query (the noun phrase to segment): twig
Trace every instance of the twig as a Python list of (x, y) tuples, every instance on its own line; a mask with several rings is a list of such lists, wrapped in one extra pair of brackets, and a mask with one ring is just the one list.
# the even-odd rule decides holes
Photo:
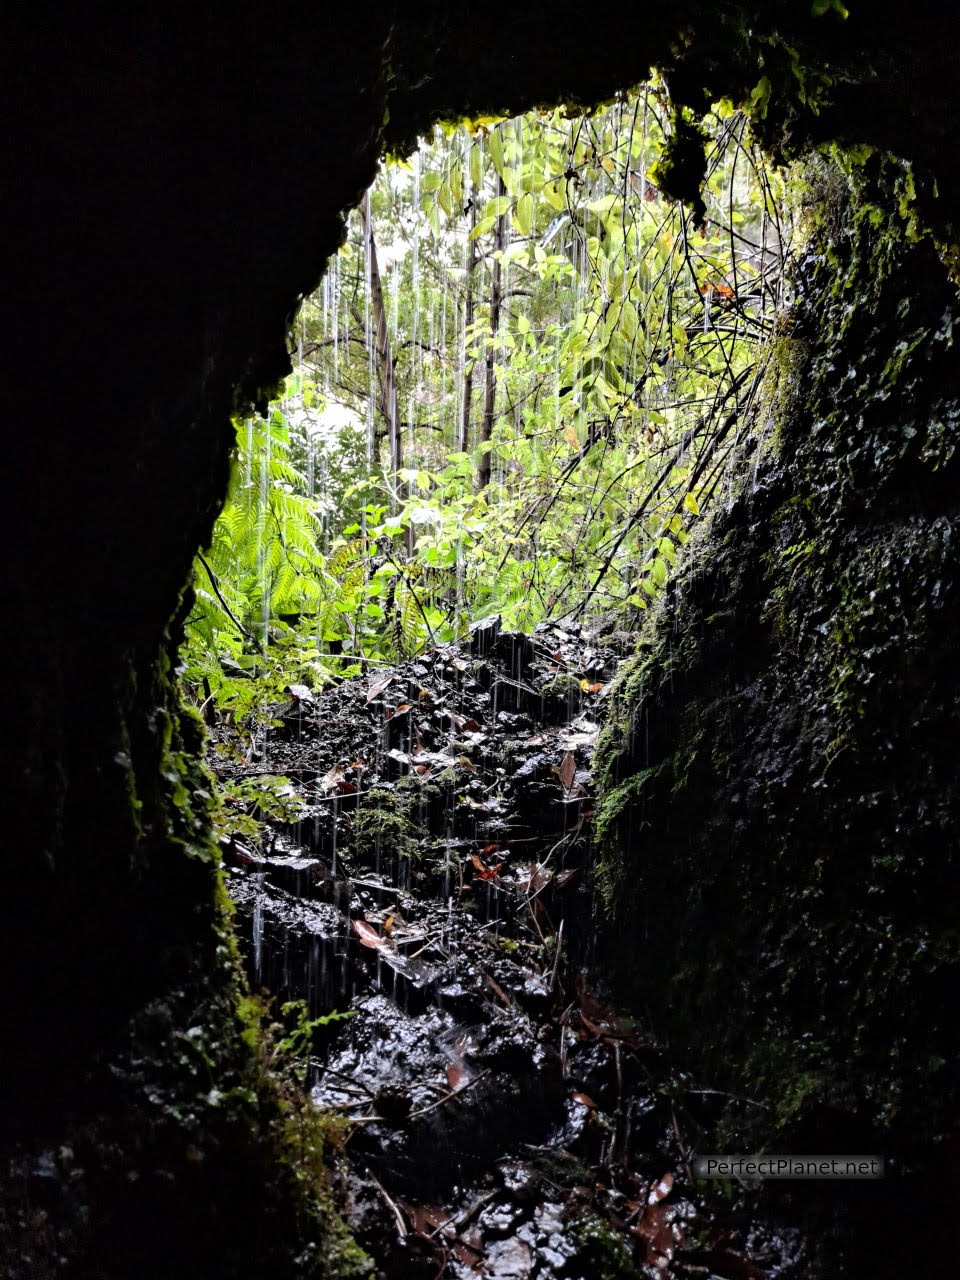
[(375, 1094), (365, 1086), (353, 1078), (328, 1067), (323, 1067), (323, 1076), (329, 1075), (345, 1082), (371, 1099), (375, 1099)]
[(473, 1080), (457, 1089), (446, 1094), (437, 1101), (425, 1107), (409, 1112), (408, 1119), (418, 1118), (433, 1111), (452, 1099), (457, 1098), (469, 1090), (473, 1089), (484, 1077), (490, 1074), (489, 1069), (483, 1069)]
[(392, 1212), (396, 1221), (398, 1230), (398, 1234), (401, 1241), (405, 1240), (408, 1234), (408, 1229), (401, 1211), (396, 1203), (389, 1195), (377, 1178), (371, 1172), (370, 1176), (372, 1181), (379, 1191), (385, 1202)]
[(749, 1104), (765, 1110), (769, 1110), (768, 1106), (752, 1099), (738, 1095), (714, 1089), (686, 1089), (685, 1092), (694, 1096), (720, 1096), (732, 1100)]
[(552, 990), (556, 981), (557, 970), (562, 946), (564, 925), (564, 921), (562, 918), (555, 938), (555, 953), (550, 980), (550, 989)]
[(498, 1192), (494, 1190), (487, 1193), (458, 1215), (450, 1218), (440, 1224), (431, 1232), (427, 1238), (432, 1239), (449, 1227), (453, 1227), (455, 1232), (459, 1231), (471, 1221), (483, 1207), (496, 1197)]
[(239, 632), (255, 646), (261, 655), (266, 659), (267, 655), (259, 640), (245, 628), (235, 615), (226, 601), (220, 589), (216, 576), (202, 553), (198, 552), (196, 557), (204, 567), (211, 585), (222, 607)]
[(690, 1167), (687, 1159), (685, 1146), (681, 1137), (674, 1108), (671, 1104), (671, 1113), (673, 1128), (678, 1145), (679, 1151), (685, 1172), (689, 1183), (693, 1185), (694, 1181)]

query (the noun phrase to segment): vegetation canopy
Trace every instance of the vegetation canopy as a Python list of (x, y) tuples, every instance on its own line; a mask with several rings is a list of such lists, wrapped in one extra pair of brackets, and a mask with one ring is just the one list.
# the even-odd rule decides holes
[[(552, 617), (616, 614), (618, 626), (633, 627), (668, 578), (679, 546), (722, 484), (725, 460), (761, 382), (771, 335), (785, 304), (783, 267), (788, 240), (779, 179), (764, 169), (742, 112), (720, 102), (699, 127), (652, 84), (588, 115), (570, 117), (560, 109), (438, 127), (411, 158), (385, 161), (319, 291), (305, 301), (291, 337), (296, 369), (265, 415), (237, 423), (237, 458), (230, 498), (196, 567), (196, 605), (189, 622), (183, 673), (196, 698), (242, 723), (295, 681), (310, 687), (460, 636), (476, 620), (499, 613), (509, 629), (527, 630)], [(692, 142), (706, 165), (702, 201), (674, 204), (678, 163), (689, 164)]]

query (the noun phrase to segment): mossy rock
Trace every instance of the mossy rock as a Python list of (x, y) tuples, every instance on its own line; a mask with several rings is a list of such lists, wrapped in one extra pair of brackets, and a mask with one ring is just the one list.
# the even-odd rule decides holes
[(960, 949), (955, 907), (960, 857), (960, 770), (954, 748), (960, 717), (954, 641), (960, 625), (958, 466), (953, 450), (960, 426), (960, 374), (951, 336), (960, 324), (957, 298), (931, 241), (912, 234), (896, 193), (897, 171), (881, 164), (845, 172), (813, 167), (820, 204), (798, 284), (799, 303), (768, 383), (760, 431), (733, 462), (733, 498), (694, 539), (618, 683), (610, 723), (598, 750), (601, 882), (613, 920), (608, 951), (624, 991), (695, 1070), (729, 1092), (765, 1102), (766, 1110), (732, 1104), (725, 1122), (755, 1142), (843, 1115), (867, 1132), (886, 1132), (892, 1145), (938, 1135), (957, 1113), (950, 1072), (960, 1049), (954, 1017)]

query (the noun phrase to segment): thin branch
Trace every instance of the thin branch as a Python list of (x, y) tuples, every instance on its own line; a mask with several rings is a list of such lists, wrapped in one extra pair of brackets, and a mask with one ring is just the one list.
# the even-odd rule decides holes
[(261, 655), (266, 659), (267, 655), (259, 640), (245, 628), (233, 612), (221, 592), (217, 578), (202, 553), (198, 552), (197, 557), (206, 572), (211, 585), (222, 607), (229, 618), (241, 634), (254, 645)]

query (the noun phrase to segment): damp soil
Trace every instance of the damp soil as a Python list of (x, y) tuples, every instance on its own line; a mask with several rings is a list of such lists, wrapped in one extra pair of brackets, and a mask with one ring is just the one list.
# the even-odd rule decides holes
[(246, 747), (227, 725), (218, 727), (210, 760), (223, 782), (281, 777), (284, 811), (224, 840), (223, 854), (251, 985), (277, 1002), (304, 1001), (312, 1017), (348, 1013), (317, 1028), (306, 1086), (317, 1104), (347, 1121), (342, 1178), (350, 1227), (386, 1278), (472, 1277), (586, 1280), (635, 1276), (746, 1278), (806, 1276), (809, 1252), (800, 1233), (756, 1214), (752, 1196), (692, 1179), (690, 1165), (722, 1097), (678, 1071), (649, 1028), (614, 1007), (594, 953), (597, 907), (592, 891), (592, 757), (608, 691), (626, 645), (576, 625), (545, 625), (531, 636), (505, 633), (494, 618), (476, 627), (468, 640), (314, 693), (298, 686)]

